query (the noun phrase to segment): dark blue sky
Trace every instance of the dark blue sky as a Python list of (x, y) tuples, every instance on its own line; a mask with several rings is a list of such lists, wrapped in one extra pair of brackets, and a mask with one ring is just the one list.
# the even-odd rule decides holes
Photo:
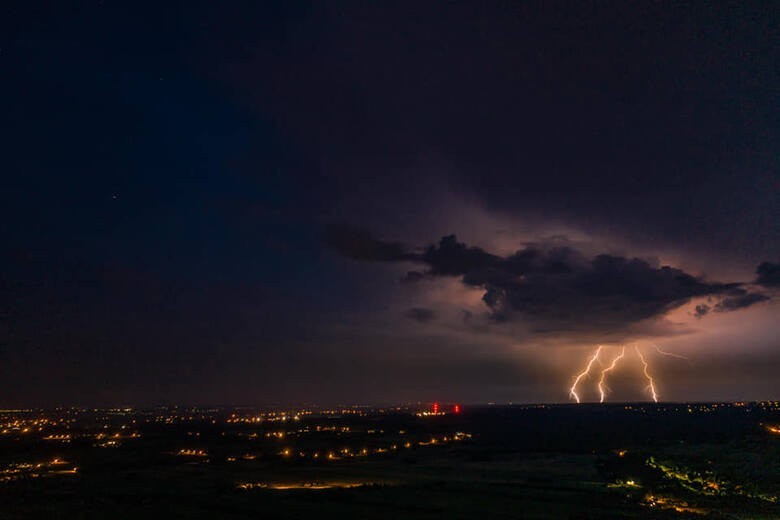
[[(539, 361), (589, 342), (677, 338), (682, 349), (696, 350), (719, 303), (707, 289), (666, 293), (648, 307), (635, 283), (614, 290), (637, 307), (643, 326), (618, 334), (609, 311), (591, 318), (610, 330), (577, 332), (577, 320), (560, 330), (540, 332), (528, 306), (513, 305), (499, 320), (494, 302), (479, 297), (497, 291), (495, 282), (466, 268), (439, 279), (430, 260), (368, 262), (353, 250), (364, 242), (328, 247), (333, 225), (396, 243), (410, 252), (452, 234), (498, 256), (556, 238), (587, 260), (603, 253), (674, 266), (705, 283), (748, 283), (739, 290), (769, 298), (745, 305), (751, 332), (775, 309), (770, 285), (750, 285), (760, 261), (780, 262), (780, 190), (778, 170), (778, 11), (770, 3), (624, 4), (375, 3), (235, 2), (126, 3), (6, 2), (0, 9), (0, 135), (2, 266), (0, 273), (0, 405), (82, 403), (353, 401), (366, 399), (559, 400), (570, 367)], [(726, 344), (694, 395), (700, 398), (778, 397), (779, 388), (745, 365), (744, 383), (723, 387), (717, 368), (734, 362)], [(769, 328), (744, 341), (763, 367), (780, 362)], [(695, 319), (684, 333), (659, 326), (674, 313), (697, 303), (709, 305), (713, 314)], [(589, 299), (567, 295), (554, 306), (572, 313)], [(432, 280), (410, 285), (405, 272), (429, 269)], [(557, 279), (544, 282), (545, 296), (572, 289)], [(673, 397), (685, 398), (692, 390), (670, 378)], [(716, 298), (745, 297), (717, 292)]]

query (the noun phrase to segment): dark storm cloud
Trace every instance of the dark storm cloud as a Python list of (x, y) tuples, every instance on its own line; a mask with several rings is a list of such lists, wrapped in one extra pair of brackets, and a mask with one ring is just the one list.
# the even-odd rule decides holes
[(418, 322), (423, 323), (428, 322), (434, 319), (436, 315), (434, 310), (427, 308), (414, 307), (407, 310), (405, 316)]
[(464, 275), (468, 273), (481, 273), (485, 276), (488, 271), (497, 267), (502, 262), (499, 257), (488, 253), (477, 247), (470, 247), (458, 242), (455, 235), (450, 235), (442, 238), (438, 246), (430, 245), (419, 258), (430, 266), (429, 274), (436, 275)]
[[(445, 236), (435, 245), (414, 252), (396, 243), (385, 243), (362, 231), (340, 242), (351, 246), (336, 248), (350, 258), (366, 260), (402, 260), (418, 262), (427, 266), (426, 272), (411, 271), (406, 279), (411, 281), (440, 276), (459, 276), (463, 284), (485, 289), (483, 299), (496, 321), (524, 321), (538, 331), (591, 330), (610, 331), (619, 330), (643, 320), (659, 317), (697, 297), (709, 296), (719, 298), (714, 310), (724, 312), (745, 308), (768, 299), (765, 295), (747, 292), (739, 283), (709, 282), (669, 266), (654, 266), (644, 260), (606, 254), (589, 257), (571, 247), (532, 242), (510, 256), (500, 256), (460, 242), (454, 235)], [(696, 311), (698, 317), (705, 316), (711, 307), (701, 304)]]
[(377, 240), (368, 232), (362, 229), (343, 225), (334, 225), (327, 228), (325, 240), (328, 246), (338, 251), (345, 256), (356, 260), (373, 261), (399, 261), (411, 258), (405, 252), (402, 244)]
[(756, 283), (768, 287), (780, 287), (780, 263), (775, 264), (768, 262), (763, 262), (758, 266)]
[(710, 305), (704, 304), (700, 304), (695, 306), (695, 310), (694, 315), (697, 318), (701, 318), (707, 315), (711, 309)]
[(408, 271), (402, 281), (411, 282), (415, 282), (420, 280), (424, 278), (425, 274), (419, 271)]
[(770, 298), (766, 295), (758, 293), (747, 293), (742, 295), (725, 298), (715, 305), (714, 310), (718, 312), (727, 312), (745, 308), (757, 303), (769, 300)]

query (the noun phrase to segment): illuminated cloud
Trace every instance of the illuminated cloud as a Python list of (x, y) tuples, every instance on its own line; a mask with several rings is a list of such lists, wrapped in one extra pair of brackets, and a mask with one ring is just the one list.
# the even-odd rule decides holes
[[(445, 236), (436, 244), (417, 250), (404, 247), (398, 243), (384, 242), (373, 237), (367, 231), (340, 229), (336, 241), (331, 237), (329, 244), (345, 256), (358, 260), (411, 262), (422, 266), (407, 273), (406, 281), (413, 282), (440, 277), (459, 277), (462, 284), (484, 290), (482, 298), (494, 322), (522, 321), (534, 332), (583, 331), (613, 333), (644, 321), (659, 318), (696, 298), (707, 297), (716, 299), (714, 306), (699, 304), (694, 315), (701, 318), (710, 311), (727, 312), (745, 308), (769, 299), (767, 295), (747, 291), (740, 282), (725, 283), (705, 280), (674, 267), (654, 265), (645, 260), (607, 254), (587, 255), (572, 247), (555, 242), (526, 243), (524, 247), (513, 254), (502, 256), (458, 241), (455, 235)], [(420, 321), (428, 321), (421, 315), (408, 315)]]

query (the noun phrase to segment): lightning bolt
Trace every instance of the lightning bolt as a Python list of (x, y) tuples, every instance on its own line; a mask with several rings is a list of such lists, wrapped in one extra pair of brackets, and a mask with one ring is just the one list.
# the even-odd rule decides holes
[(665, 351), (661, 349), (656, 345), (652, 345), (658, 353), (665, 356), (672, 357), (689, 361), (689, 358), (685, 356)]
[(598, 388), (600, 395), (600, 402), (603, 403), (606, 395), (604, 382), (606, 378), (607, 373), (614, 369), (617, 365), (620, 360), (624, 357), (625, 353), (625, 346), (621, 349), (621, 353), (614, 358), (611, 364), (607, 368), (603, 369), (601, 373), (601, 377), (598, 383)]
[(657, 403), (658, 401), (657, 395), (653, 379), (649, 373), (648, 368), (648, 364), (643, 355), (636, 344), (635, 346), (635, 350), (639, 358), (643, 365), (643, 371), (645, 376), (649, 382), (648, 388), (651, 393), (653, 401)]
[(584, 377), (589, 373), (592, 366), (598, 358), (602, 348), (600, 344), (597, 349), (590, 359), (584, 371), (579, 374), (576, 378), (570, 389), (569, 395), (575, 399), (577, 403), (580, 403), (580, 398), (576, 392), (576, 388), (580, 380)]

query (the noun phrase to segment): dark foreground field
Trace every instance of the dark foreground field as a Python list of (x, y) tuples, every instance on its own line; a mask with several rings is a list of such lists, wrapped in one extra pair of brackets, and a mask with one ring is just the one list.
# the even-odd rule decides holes
[(43, 412), (19, 412), (4, 416), (5, 432), (0, 438), (0, 518), (432, 518), (780, 518), (780, 436), (772, 429), (780, 420), (775, 402), (743, 405), (625, 405), (529, 407), (470, 407), (457, 414), (426, 416), (408, 411), (362, 411), (358, 414), (291, 415), (283, 420), (251, 420), (250, 414), (225, 411), (87, 412), (60, 412), (59, 418), (34, 423)]

